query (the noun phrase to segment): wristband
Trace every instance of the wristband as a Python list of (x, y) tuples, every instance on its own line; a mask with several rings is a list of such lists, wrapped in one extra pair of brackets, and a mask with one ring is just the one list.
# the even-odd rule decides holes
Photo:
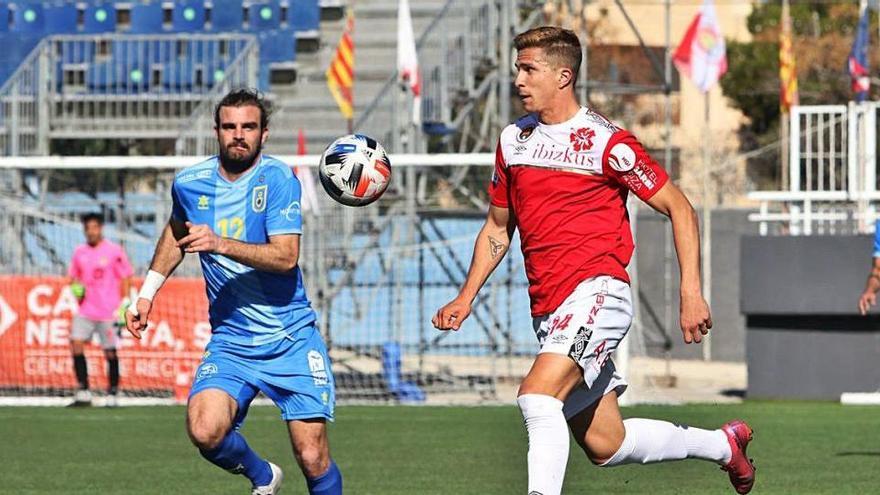
[(166, 277), (156, 271), (150, 270), (147, 275), (133, 304), (129, 305), (128, 309), (133, 315), (138, 316), (136, 305), (137, 299), (145, 299), (152, 302), (153, 299), (158, 291), (162, 286), (166, 278)]

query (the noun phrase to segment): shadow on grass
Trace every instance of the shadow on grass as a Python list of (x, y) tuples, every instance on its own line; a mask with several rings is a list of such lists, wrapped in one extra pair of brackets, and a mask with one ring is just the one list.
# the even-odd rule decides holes
[(838, 452), (834, 455), (839, 456), (857, 456), (876, 457), (880, 457), (880, 451), (846, 451), (842, 452)]

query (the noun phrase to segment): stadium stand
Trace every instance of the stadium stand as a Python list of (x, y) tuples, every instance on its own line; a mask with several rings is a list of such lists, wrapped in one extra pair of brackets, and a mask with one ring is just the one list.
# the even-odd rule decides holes
[[(216, 95), (234, 86), (254, 86), (276, 98), (284, 98), (296, 83), (301, 66), (297, 58), (299, 53), (309, 53), (305, 66), (311, 70), (322, 63), (317, 51), (321, 48), (322, 1), (316, 0), (277, 0), (246, 2), (239, 0), (186, 0), (175, 2), (159, 0), (117, 1), (93, 0), (0, 1), (0, 42), (5, 47), (0, 56), (0, 100), (9, 104), (0, 105), (0, 155), (26, 155), (48, 152), (56, 139), (92, 139), (96, 134), (111, 139), (142, 139), (177, 140), (182, 129), (189, 129), (195, 111), (205, 109)], [(15, 125), (4, 125), (17, 114)]]
[[(314, 41), (320, 37), (321, 6), (318, 0), (268, 1), (244, 3), (240, 0), (229, 0), (165, 2), (160, 1), (126, 2), (87, 1), (81, 2), (55, 0), (43, 2), (3, 2), (0, 7), (0, 39), (7, 48), (2, 55), (3, 66), (0, 70), (0, 83), (4, 82), (43, 38), (61, 35), (133, 35), (156, 36), (185, 33), (209, 35), (238, 34), (253, 35), (262, 48), (260, 66), (267, 66), (259, 80), (262, 89), (269, 90), (271, 70), (290, 71), (296, 68), (297, 39)], [(86, 83), (78, 80), (77, 91), (94, 91), (101, 94), (113, 93), (113, 85), (119, 82), (133, 83), (158, 78), (147, 86), (126, 84), (123, 88), (173, 91), (175, 87), (183, 91), (192, 91), (196, 85), (210, 87), (221, 73), (215, 69), (198, 67), (199, 63), (181, 64), (175, 59), (186, 55), (186, 51), (168, 52), (159, 49), (163, 45), (157, 40), (143, 49), (131, 51), (131, 45), (127, 45), (124, 58), (116, 59), (121, 52), (113, 48), (104, 38), (92, 37), (95, 46), (78, 52), (92, 57), (73, 56), (78, 60), (63, 58), (59, 63), (56, 85), (63, 93), (68, 80), (62, 77), (68, 64), (83, 64), (76, 69), (85, 75)], [(173, 78), (174, 70), (184, 70), (186, 74)], [(306, 44), (306, 48), (317, 49), (317, 43)], [(100, 59), (93, 58), (96, 51), (101, 53)]]

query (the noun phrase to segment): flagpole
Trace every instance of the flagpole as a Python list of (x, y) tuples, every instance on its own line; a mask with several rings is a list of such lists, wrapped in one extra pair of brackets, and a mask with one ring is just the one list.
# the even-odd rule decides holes
[[(710, 171), (711, 162), (710, 149), (711, 133), (709, 128), (710, 124), (710, 95), (708, 89), (704, 94), (703, 158), (703, 199), (702, 203), (703, 233), (702, 237), (703, 251), (701, 259), (703, 276), (703, 297), (711, 309), (712, 292), (711, 287), (712, 278), (711, 273), (711, 231), (710, 182), (711, 178)], [(704, 336), (702, 348), (703, 359), (707, 361), (711, 360), (710, 333)]]
[[(790, 166), (789, 161), (789, 110), (788, 106), (789, 102), (786, 101), (789, 88), (785, 86), (786, 81), (782, 81), (781, 91), (782, 93), (781, 97), (784, 103), (781, 107), (782, 111), (780, 116), (781, 152), (781, 189), (786, 191), (789, 187), (789, 170)], [(783, 30), (787, 29), (785, 23), (790, 22), (789, 1), (783, 0)], [(791, 38), (789, 33), (789, 43)], [(793, 48), (788, 49), (793, 50)]]

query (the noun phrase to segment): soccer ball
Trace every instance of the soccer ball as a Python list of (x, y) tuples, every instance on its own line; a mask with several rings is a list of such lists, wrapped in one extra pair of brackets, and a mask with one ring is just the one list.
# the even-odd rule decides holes
[(390, 182), (391, 170), (390, 162), (382, 145), (372, 138), (357, 133), (338, 138), (326, 148), (321, 157), (318, 171), (321, 183), (327, 193), (336, 201), (346, 206), (366, 206), (381, 197)]

